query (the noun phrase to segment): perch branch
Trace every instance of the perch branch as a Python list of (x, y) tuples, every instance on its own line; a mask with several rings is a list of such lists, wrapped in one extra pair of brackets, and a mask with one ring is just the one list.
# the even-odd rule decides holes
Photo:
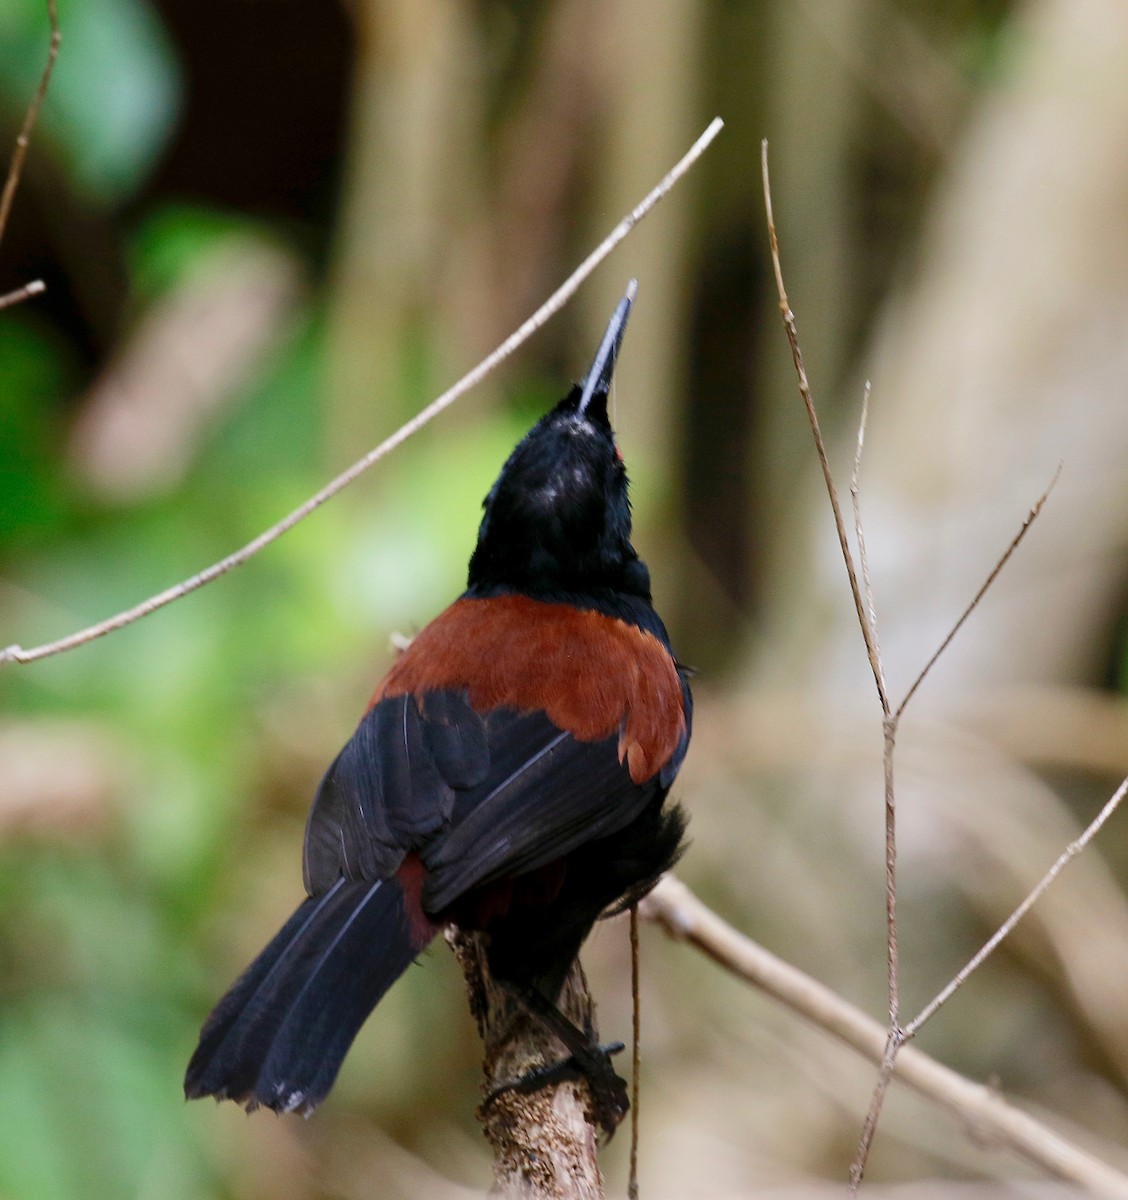
[[(464, 973), (471, 1009), (484, 1044), (483, 1095), (487, 1098), (477, 1113), (494, 1154), (494, 1184), (491, 1195), (522, 1200), (603, 1200), (604, 1192), (597, 1156), (597, 1130), (588, 1118), (587, 1082), (568, 1080), (525, 1095), (514, 1089), (493, 1094), (503, 1086), (563, 1057), (561, 1044), (495, 982), (490, 973), (482, 935), (451, 930), (445, 935)], [(580, 1028), (594, 1027), (594, 1007), (582, 968), (576, 961), (559, 997), (560, 1010)]]

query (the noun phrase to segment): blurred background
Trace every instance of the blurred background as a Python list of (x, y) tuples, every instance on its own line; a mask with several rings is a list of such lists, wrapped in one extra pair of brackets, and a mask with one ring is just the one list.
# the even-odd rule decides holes
[[(758, 144), (768, 136), (785, 274), (844, 499), (864, 379), (874, 382), (861, 493), (887, 673), (899, 697), (988, 572), (1059, 464), (1063, 475), (1040, 522), (908, 711), (898, 750), (904, 1008), (912, 1015), (978, 947), (1128, 772), (1128, 591), (1128, 10), (1117, 0), (659, 0), (58, 0), (65, 42), (0, 255), (0, 292), (42, 276), (47, 294), (0, 315), (0, 644), (48, 641), (136, 602), (242, 545), (420, 408), (512, 330), (719, 113), (728, 126), (703, 161), (561, 314), (485, 385), (252, 564), (157, 616), (66, 656), (0, 671), (0, 1198), (453, 1197), (485, 1189), (491, 1168), (475, 1123), (479, 1047), (452, 959), (439, 944), (398, 984), (360, 1035), (331, 1098), (310, 1122), (182, 1101), (181, 1075), (205, 1012), (301, 897), (300, 842), (309, 798), (391, 657), (390, 636), (413, 633), (460, 591), (484, 493), (513, 442), (586, 366), (613, 303), (633, 274), (641, 289), (618, 377), (615, 419), (634, 486), (637, 538), (682, 659), (698, 667), (695, 743), (676, 791), (693, 813), (693, 845), (680, 874), (730, 921), (880, 1018), (885, 1010), (880, 717), (774, 300), (763, 225)], [(874, 1074), (852, 1054), (653, 930), (644, 930), (644, 1195), (721, 1200), (844, 1180)], [(1128, 1169), (1128, 818), (1119, 815), (995, 958), (920, 1035), (923, 1048), (1021, 1103), (1105, 1159)], [(870, 1161), (873, 1184), (1037, 1179), (1032, 1169), (895, 1087)], [(0, 143), (12, 147), (49, 41), (43, 0), (0, 2)], [(607, 922), (585, 952), (606, 1036), (626, 1037), (630, 1012), (626, 929)], [(627, 1136), (604, 1155), (611, 1194), (623, 1194)]]

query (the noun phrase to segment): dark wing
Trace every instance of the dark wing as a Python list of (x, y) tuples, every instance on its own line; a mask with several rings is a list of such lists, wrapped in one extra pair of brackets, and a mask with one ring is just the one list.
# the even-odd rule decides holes
[(439, 913), (472, 887), (500, 876), (524, 874), (568, 854), (578, 846), (615, 832), (633, 821), (665, 782), (665, 776), (635, 784), (626, 764), (619, 761), (618, 736), (583, 742), (553, 724), (544, 712), (521, 713), (505, 707), (478, 715), (459, 692), (447, 690), (425, 693), (420, 704), (410, 694), (382, 700), (369, 711), (322, 781), (308, 821), (305, 848), (306, 887), (315, 896), (332, 886), (338, 878), (373, 880), (393, 874), (409, 851), (418, 851), (426, 869), (422, 906), (429, 912)]
[(408, 851), (422, 846), (451, 820), (456, 790), (475, 786), (487, 778), (490, 757), (482, 721), (461, 696), (448, 692), (427, 698), (425, 717), (413, 697), (406, 695), (384, 700), (370, 709), (321, 782), (307, 822), (303, 868), (307, 891), (314, 896), (331, 887), (339, 877), (368, 881), (392, 875)]
[(554, 725), (543, 712), (520, 713), (506, 707), (489, 712), (483, 719), (490, 755), (490, 771), (480, 783), (457, 793), (450, 826), (421, 851), (427, 871), (423, 894), (425, 910), (439, 913), (472, 887), (499, 877), (525, 874), (566, 855), (583, 844), (612, 834), (633, 821), (659, 789), (657, 779), (635, 784), (625, 763), (619, 761), (617, 736), (591, 742), (580, 741)]
[(500, 876), (526, 873), (628, 825), (654, 796), (668, 788), (684, 755), (690, 732), (690, 698), (685, 679), (673, 660), (660, 621), (653, 630), (593, 610), (508, 594), (487, 598), (462, 598), (428, 625), (397, 660), (377, 690), (372, 706), (322, 782), (308, 823), (305, 859), (306, 888), (318, 895), (339, 878), (372, 880), (394, 873), (408, 852), (417, 852), (426, 868), (422, 899), (426, 910), (439, 913), (468, 889)]

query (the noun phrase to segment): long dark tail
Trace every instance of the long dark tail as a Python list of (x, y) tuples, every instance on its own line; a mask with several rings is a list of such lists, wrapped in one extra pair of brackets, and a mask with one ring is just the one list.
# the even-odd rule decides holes
[(187, 1068), (184, 1091), (189, 1099), (210, 1095), (235, 1100), (251, 1110), (262, 1104), (278, 1112), (297, 1111), (308, 1114), (329, 1092), (348, 1049), (372, 1008), (429, 941), (435, 927), (409, 916), (405, 894), (396, 877), (374, 882), (347, 881), (341, 878), (326, 893), (306, 900), (213, 1010), (202, 1028), (199, 1044)]

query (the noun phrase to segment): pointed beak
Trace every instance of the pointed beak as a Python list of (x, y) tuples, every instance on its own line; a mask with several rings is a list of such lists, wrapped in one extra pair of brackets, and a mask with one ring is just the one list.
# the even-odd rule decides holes
[(629, 283), (625, 294), (616, 307), (595, 357), (584, 382), (577, 412), (582, 416), (594, 397), (608, 392), (628, 319), (637, 291), (637, 281), (632, 279)]

